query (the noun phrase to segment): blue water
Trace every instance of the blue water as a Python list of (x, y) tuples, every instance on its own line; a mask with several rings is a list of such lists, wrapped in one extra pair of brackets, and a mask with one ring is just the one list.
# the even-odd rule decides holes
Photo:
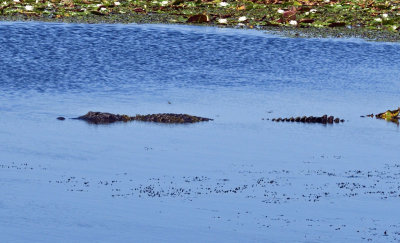
[[(100, 220), (114, 220), (115, 226), (126, 221), (117, 221), (124, 213), (98, 204), (92, 207), (86, 194), (77, 194), (49, 185), (50, 180), (68, 176), (108, 178), (119, 173), (127, 173), (140, 182), (154, 177), (177, 176), (207, 176), (242, 181), (236, 174), (243, 167), (249, 166), (255, 170), (301, 170), (306, 167), (315, 169), (362, 168), (374, 169), (397, 159), (399, 128), (396, 124), (369, 118), (360, 118), (360, 115), (381, 112), (399, 107), (400, 75), (400, 44), (377, 43), (356, 39), (315, 39), (283, 38), (259, 31), (164, 25), (98, 25), (2, 22), (0, 29), (0, 163), (27, 163), (36, 168), (46, 167), (52, 173), (45, 175), (21, 174), (15, 178), (0, 169), (2, 190), (22, 184), (21, 190), (3, 192), (10, 194), (0, 205), (0, 217), (10, 217), (11, 224), (0, 221), (9, 240), (18, 239), (18, 226), (25, 224), (36, 229), (25, 234), (37, 240), (47, 230), (55, 232), (48, 240), (69, 239), (63, 232), (72, 225), (77, 228), (78, 239), (99, 240), (100, 232), (120, 233), (120, 240), (128, 239), (129, 234), (120, 232), (112, 226), (85, 231), (83, 226), (74, 221), (82, 216), (89, 219), (82, 225), (96, 224), (98, 212), (111, 212)], [(187, 125), (161, 125), (136, 122), (98, 126), (75, 120), (57, 121), (56, 116), (71, 118), (85, 114), (89, 110), (135, 115), (164, 112), (185, 113), (213, 118), (212, 122)], [(331, 114), (346, 119), (344, 123), (334, 125), (275, 123), (262, 119), (278, 117)], [(213, 223), (217, 229), (199, 240), (223, 232), (231, 236), (233, 240), (257, 235), (256, 239), (269, 239), (264, 230), (250, 230), (253, 220), (239, 220), (245, 233), (235, 236), (234, 230), (222, 223)], [(189, 201), (170, 203), (185, 207), (193, 223), (185, 232), (197, 231), (196, 223), (207, 225), (210, 217)], [(171, 222), (157, 223), (157, 215), (150, 216), (144, 213), (144, 206), (137, 211), (155, 233), (155, 240), (167, 233), (157, 227), (167, 227)], [(245, 208), (249, 211), (261, 210), (243, 198), (229, 198), (231, 205), (220, 208)], [(127, 208), (138, 199), (129, 198), (122, 201), (112, 198), (109, 191), (94, 195), (110, 203), (120, 203)], [(161, 199), (147, 199), (143, 203), (155, 211), (168, 208)], [(82, 206), (62, 213), (60, 198), (65, 202), (70, 197)], [(127, 230), (142, 240), (147, 239), (137, 227), (145, 226), (136, 226)], [(219, 198), (200, 198), (210, 210)], [(43, 190), (38, 198), (27, 200), (24, 195), (39, 189)], [(72, 217), (71, 222), (64, 223), (56, 220), (58, 214)], [(288, 233), (298, 237), (303, 231), (293, 226)], [(183, 216), (171, 221), (181, 225), (188, 225)], [(24, 207), (27, 214), (10, 213)], [(43, 187), (54, 191), (58, 196), (48, 195)], [(57, 221), (53, 229), (46, 228), (49, 222)], [(54, 208), (39, 200), (45, 198)], [(317, 239), (330, 234), (313, 235)], [(14, 199), (19, 206), (12, 207)], [(254, 199), (251, 203), (257, 203), (262, 200)], [(347, 240), (349, 234), (340, 235)], [(181, 240), (190, 239), (183, 234)], [(35, 221), (40, 213), (42, 220)], [(315, 158), (330, 158), (321, 161)]]

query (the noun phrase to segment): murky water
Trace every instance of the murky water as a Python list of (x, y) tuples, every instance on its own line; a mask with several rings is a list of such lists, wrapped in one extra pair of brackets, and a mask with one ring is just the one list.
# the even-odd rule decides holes
[[(399, 201), (398, 174), (399, 127), (395, 124), (359, 116), (398, 108), (400, 85), (400, 44), (372, 43), (356, 39), (297, 39), (283, 38), (256, 31), (160, 25), (91, 25), (2, 22), (0, 28), (0, 185), (3, 196), (0, 200), (0, 231), (9, 241), (40, 240), (44, 241), (77, 240), (98, 241), (151, 240), (187, 241), (224, 240), (316, 241), (359, 240), (398, 240), (400, 233), (400, 223), (394, 212)], [(187, 125), (161, 125), (136, 122), (98, 126), (75, 120), (57, 121), (57, 116), (78, 117), (90, 110), (134, 115), (163, 112), (186, 113), (216, 119), (211, 122)], [(336, 125), (273, 123), (265, 118), (324, 114), (345, 118), (346, 122)], [(354, 194), (346, 182), (374, 188)], [(334, 180), (320, 175), (336, 175)], [(25, 229), (23, 238), (20, 227)]]

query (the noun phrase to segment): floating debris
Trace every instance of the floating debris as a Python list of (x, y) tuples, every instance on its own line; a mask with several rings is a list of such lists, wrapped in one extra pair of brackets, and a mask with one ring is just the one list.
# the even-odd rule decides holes
[(339, 118), (336, 118), (333, 116), (324, 115), (320, 117), (308, 116), (299, 117), (281, 118), (273, 118), (272, 121), (277, 122), (293, 122), (312, 123), (331, 124), (335, 123), (344, 122), (344, 120)]
[(177, 124), (188, 123), (194, 123), (204, 121), (211, 121), (214, 119), (200, 117), (184, 114), (165, 113), (159, 114), (154, 114), (130, 116), (126, 115), (115, 114), (103, 112), (95, 112), (89, 111), (88, 113), (82, 116), (73, 119), (84, 120), (90, 123), (97, 124), (107, 124), (117, 122), (122, 122), (135, 121), (133, 120), (148, 122), (164, 123), (168, 123), (172, 124), (173, 123)]

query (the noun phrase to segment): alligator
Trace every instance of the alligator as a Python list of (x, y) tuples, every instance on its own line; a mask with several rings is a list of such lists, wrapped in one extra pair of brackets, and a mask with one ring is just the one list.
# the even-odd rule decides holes
[(399, 116), (400, 108), (393, 110), (388, 110), (385, 112), (380, 113), (375, 115), (373, 113), (371, 114), (359, 116), (362, 117), (371, 117), (371, 118), (375, 116), (376, 118), (381, 119), (393, 119), (391, 118), (399, 119)]
[(399, 116), (400, 108), (399, 108), (395, 110), (388, 110), (385, 112), (377, 114), (376, 115), (375, 117), (381, 119), (399, 119)]
[[(379, 119), (384, 119), (384, 120), (396, 123), (398, 126), (399, 124), (399, 119), (400, 119), (399, 115), (400, 111), (400, 106), (398, 109), (392, 110), (388, 110), (385, 112), (379, 113), (375, 115), (376, 118)], [(373, 118), (374, 117), (374, 114), (373, 113), (360, 117), (369, 117)]]
[(212, 121), (213, 119), (194, 116), (186, 114), (162, 113), (158, 114), (138, 115), (134, 116), (115, 114), (104, 112), (96, 112), (90, 111), (86, 114), (73, 119), (85, 120), (89, 123), (96, 124), (107, 124), (117, 122), (140, 121), (148, 122), (165, 123), (173, 124), (192, 123), (200, 122), (205, 121)]
[(273, 118), (272, 121), (275, 122), (293, 122), (312, 123), (331, 124), (335, 123), (344, 122), (344, 120), (339, 118), (336, 118), (333, 116), (324, 115), (320, 117), (308, 116), (299, 117), (281, 118)]

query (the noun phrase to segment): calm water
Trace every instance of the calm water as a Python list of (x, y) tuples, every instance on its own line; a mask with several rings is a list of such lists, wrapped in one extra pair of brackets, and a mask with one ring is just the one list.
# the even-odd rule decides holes
[[(112, 197), (117, 189), (129, 188), (129, 181), (138, 185), (152, 178), (159, 178), (179, 184), (177, 178), (188, 176), (205, 176), (214, 180), (225, 179), (241, 185), (253, 177), (243, 177), (240, 171), (259, 171), (288, 170), (296, 173), (306, 170), (345, 170), (362, 169), (377, 170), (385, 164), (398, 162), (399, 128), (396, 124), (359, 117), (366, 114), (381, 112), (399, 107), (400, 75), (400, 44), (372, 43), (356, 39), (343, 40), (329, 39), (297, 39), (283, 38), (256, 31), (161, 25), (92, 25), (2, 22), (0, 26), (0, 161), (5, 166), (27, 163), (32, 171), (0, 169), (0, 188), (6, 196), (0, 200), (0, 216), (8, 221), (0, 221), (0, 231), (9, 240), (43, 239), (43, 233), (48, 235), (47, 241), (74, 239), (96, 241), (127, 240), (134, 235), (140, 240), (187, 240), (194, 236), (198, 240), (215, 239), (230, 241), (240, 239), (280, 241), (279, 231), (291, 240), (335, 241), (339, 238), (360, 240), (362, 236), (355, 234), (356, 230), (347, 232), (326, 229), (304, 228), (302, 222), (308, 218), (295, 210), (301, 206), (307, 213), (319, 212), (326, 225), (333, 223), (328, 219), (339, 218), (348, 225), (365, 225), (365, 237), (368, 228), (377, 227), (383, 232), (385, 226), (400, 224), (394, 215), (376, 216), (380, 225), (370, 225), (363, 220), (380, 200), (367, 198), (359, 214), (348, 214), (336, 203), (342, 199), (335, 198), (323, 204), (287, 203), (281, 207), (267, 205), (251, 193), (229, 197), (209, 196), (144, 198), (137, 195), (121, 198)], [(75, 120), (57, 121), (57, 116), (76, 117), (84, 114), (89, 110), (128, 114), (143, 114), (164, 112), (185, 113), (213, 118), (213, 122), (188, 125), (162, 125), (133, 122), (132, 123), (94, 126)], [(94, 186), (80, 193), (71, 192), (69, 187), (57, 186), (49, 182), (73, 176), (97, 182), (115, 176), (121, 181), (120, 174), (130, 175), (118, 188), (104, 189)], [(347, 122), (329, 126), (286, 123), (273, 123), (262, 118), (324, 114), (338, 116)], [(253, 216), (258, 213), (287, 215), (288, 220), (262, 229), (262, 217)], [(251, 218), (228, 218), (239, 213), (254, 213)], [(362, 198), (357, 202), (347, 202), (346, 210), (364, 202)], [(392, 201), (380, 210), (391, 210), (398, 201)], [(26, 239), (21, 238), (18, 230), (24, 225)], [(68, 230), (76, 231), (75, 239), (67, 234)], [(334, 212), (343, 212), (343, 216), (330, 215)], [(46, 174), (38, 168), (46, 168)], [(143, 232), (152, 232), (151, 237)]]

